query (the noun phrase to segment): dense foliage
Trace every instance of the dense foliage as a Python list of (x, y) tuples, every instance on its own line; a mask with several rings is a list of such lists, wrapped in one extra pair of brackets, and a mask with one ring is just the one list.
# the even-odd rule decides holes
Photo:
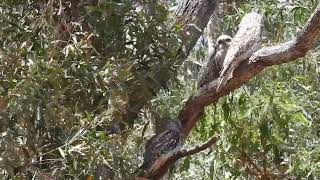
[[(177, 33), (180, 29), (179, 25), (172, 27), (169, 10), (176, 2), (149, 4), (143, 1), (88, 0), (76, 1), (41, 1), (3, 0), (0, 5), (0, 178), (32, 177), (32, 173), (24, 168), (32, 164), (43, 171), (60, 179), (71, 179), (98, 176), (117, 179), (131, 179), (132, 174), (141, 163), (141, 157), (145, 140), (152, 135), (151, 124), (156, 112), (163, 116), (175, 118), (185, 100), (194, 93), (199, 61), (204, 58), (207, 49), (200, 42), (190, 56), (179, 70), (177, 78), (166, 84), (162, 82), (155, 82), (151, 72), (158, 71), (166, 72), (163, 77), (177, 70), (168, 68), (167, 64), (172, 63), (180, 42)], [(304, 58), (294, 63), (271, 67), (250, 82), (215, 105), (208, 107), (205, 114), (188, 139), (186, 146), (192, 147), (201, 143), (216, 133), (220, 135), (220, 141), (214, 146), (200, 154), (181, 160), (171, 172), (170, 177), (174, 179), (260, 178), (264, 173), (279, 178), (287, 178), (291, 177), (315, 179), (320, 177), (320, 82), (319, 46)], [(231, 35), (235, 33), (237, 25), (243, 15), (251, 10), (257, 10), (265, 16), (264, 46), (292, 38), (306, 21), (317, 4), (317, 1), (287, 1), (273, 0), (247, 1), (228, 2), (222, 5), (221, 32)], [(156, 84), (163, 89), (156, 96), (143, 110), (134, 123), (130, 118), (122, 117), (125, 103), (134, 103), (136, 99), (127, 99), (132, 93), (140, 97), (149, 97), (158, 92), (150, 92), (150, 84)], [(114, 129), (104, 129), (115, 119), (125, 119), (126, 129), (119, 134), (109, 135)], [(136, 87), (145, 87), (145, 91), (136, 93)]]
[[(121, 171), (118, 175), (124, 177), (132, 171), (128, 167), (128, 158), (134, 162), (130, 154), (125, 155), (127, 148), (134, 148), (124, 146), (121, 137), (105, 137), (104, 131), (96, 132), (96, 125), (102, 126), (115, 118), (120, 117), (121, 113), (112, 109), (120, 109), (127, 100), (128, 94), (135, 93), (132, 84), (143, 85), (145, 79), (150, 80), (149, 72), (157, 70), (151, 67), (161, 67), (172, 59), (176, 51), (175, 47), (179, 42), (175, 35), (164, 25), (167, 20), (168, 14), (164, 5), (160, 4), (154, 4), (153, 14), (147, 14), (141, 7), (148, 5), (129, 1), (120, 2), (110, 1), (95, 2), (91, 1), (50, 1), (46, 2), (22, 1), (3, 1), (0, 8), (1, 14), (0, 25), (1, 59), (0, 63), (1, 73), (1, 157), (0, 167), (5, 176), (14, 177), (20, 168), (32, 163), (58, 177), (79, 177), (94, 173), (97, 164)], [(140, 92), (147, 96), (150, 91)], [(132, 81), (140, 78), (142, 81)], [(129, 127), (134, 124), (126, 123)], [(115, 163), (108, 166), (108, 162)], [(133, 167), (137, 166), (136, 162)]]

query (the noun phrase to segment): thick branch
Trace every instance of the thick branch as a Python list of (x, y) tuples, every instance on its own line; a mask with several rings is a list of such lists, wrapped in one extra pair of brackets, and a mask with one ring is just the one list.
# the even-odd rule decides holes
[[(178, 117), (182, 125), (182, 132), (184, 137), (187, 137), (191, 130), (199, 119), (203, 112), (205, 106), (212, 104), (217, 102), (219, 98), (228, 94), (238, 88), (255, 75), (260, 72), (265, 68), (269, 66), (288, 62), (304, 56), (314, 45), (320, 35), (320, 3), (317, 7), (315, 12), (308, 21), (303, 29), (299, 34), (298, 37), (290, 41), (279, 45), (263, 48), (252, 54), (249, 59), (246, 59), (236, 66), (233, 72), (233, 76), (217, 90), (217, 88), (223, 76), (214, 80), (207, 85), (199, 89), (196, 96), (189, 98), (184, 107), (181, 111)], [(162, 176), (172, 164), (173, 164), (180, 158), (200, 152), (204, 148), (209, 147), (209, 145), (214, 143), (217, 139), (213, 138), (209, 142), (202, 146), (189, 151), (179, 151), (172, 156), (169, 157), (153, 174), (152, 178), (158, 178)], [(190, 4), (187, 3), (183, 5), (188, 9)], [(203, 1), (199, 1), (199, 3), (203, 3)], [(237, 55), (234, 60), (237, 60)], [(186, 12), (183, 9), (182, 12)], [(186, 0), (185, 2), (190, 2)]]
[(183, 132), (186, 137), (199, 119), (205, 106), (212, 104), (217, 102), (219, 98), (228, 94), (238, 88), (264, 69), (269, 66), (290, 62), (304, 56), (314, 45), (320, 36), (320, 3), (314, 13), (309, 19), (305, 26), (299, 33), (298, 37), (288, 42), (283, 43), (279, 45), (263, 48), (253, 53), (251, 57), (239, 65), (233, 72), (233, 76), (224, 86), (220, 87), (219, 91), (216, 90), (221, 79), (216, 79), (207, 86), (202, 87), (196, 96), (190, 98), (180, 113), (179, 118), (183, 125)]

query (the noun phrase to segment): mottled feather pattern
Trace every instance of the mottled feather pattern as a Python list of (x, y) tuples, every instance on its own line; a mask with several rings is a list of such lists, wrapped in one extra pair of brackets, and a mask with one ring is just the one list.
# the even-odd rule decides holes
[(201, 69), (200, 68), (199, 76), (197, 82), (198, 87), (200, 87), (207, 83), (208, 79), (207, 76), (211, 76), (209, 75), (210, 71), (210, 68), (208, 67), (213, 66), (210, 64), (213, 64), (213, 61), (209, 61), (215, 57), (217, 51), (217, 47), (215, 46), (214, 50), (209, 55), (205, 63)]
[(158, 142), (162, 142), (160, 143), (158, 143), (151, 151), (155, 152), (154, 157), (156, 158), (152, 159), (152, 164), (150, 168), (149, 169), (150, 172), (152, 172), (156, 170), (164, 163), (165, 163), (168, 158), (169, 158), (176, 152), (181, 149), (181, 144), (180, 133), (175, 131), (167, 131), (169, 132), (165, 132), (165, 134), (159, 138)]
[(259, 48), (261, 39), (262, 17), (259, 13), (250, 13), (245, 15), (242, 20), (239, 26), (239, 29), (237, 33), (233, 38), (230, 45), (229, 49), (224, 60), (223, 69), (220, 74), (221, 79), (218, 88), (218, 90), (226, 84), (228, 80), (232, 78), (234, 69), (239, 66), (239, 64), (250, 57), (252, 53), (253, 53)]
[(220, 38), (219, 36), (215, 45), (215, 51), (209, 55), (206, 61), (206, 63), (202, 68), (199, 74), (198, 83), (198, 88), (202, 87), (204, 85), (209, 83), (215, 79), (218, 78), (223, 65), (223, 62), (229, 47), (231, 39), (231, 37), (226, 35), (221, 35)]
[(181, 146), (181, 137), (180, 130), (170, 128), (172, 129), (168, 129), (161, 133), (152, 137), (151, 139), (147, 141), (145, 148), (144, 158), (144, 162), (140, 168), (143, 169), (147, 170), (147, 172), (151, 172), (151, 173), (157, 170), (162, 164), (166, 162), (166, 160), (172, 156), (176, 151), (180, 150)]

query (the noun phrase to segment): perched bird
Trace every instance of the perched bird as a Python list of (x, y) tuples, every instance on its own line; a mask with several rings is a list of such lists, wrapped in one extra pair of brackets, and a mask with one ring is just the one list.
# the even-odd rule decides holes
[(258, 49), (260, 45), (262, 32), (262, 17), (259, 13), (251, 12), (253, 13), (246, 14), (243, 18), (239, 26), (239, 30), (233, 38), (223, 63), (223, 68), (220, 74), (220, 82), (217, 89), (218, 90), (226, 84), (228, 80), (229, 80), (233, 77), (233, 73), (234, 69), (240, 65), (240, 63), (244, 61), (250, 57), (252, 53)]
[(218, 37), (218, 38), (213, 52), (208, 52), (210, 53), (205, 64), (200, 71), (198, 79), (198, 88), (199, 88), (217, 78), (218, 78), (223, 65), (224, 59), (229, 48), (232, 39), (230, 36), (226, 35), (222, 35)]
[(138, 168), (144, 170), (148, 174), (152, 174), (164, 164), (167, 160), (169, 158), (179, 151), (182, 145), (181, 130), (181, 126), (180, 121), (171, 121), (167, 126), (166, 130), (165, 130), (161, 133), (154, 136), (149, 140), (147, 142), (145, 146), (144, 161), (142, 165)]

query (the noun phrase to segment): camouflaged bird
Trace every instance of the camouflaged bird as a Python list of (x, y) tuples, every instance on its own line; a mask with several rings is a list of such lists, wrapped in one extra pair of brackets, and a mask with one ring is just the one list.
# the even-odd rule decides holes
[(168, 124), (166, 130), (165, 130), (161, 133), (154, 136), (149, 140), (148, 141), (145, 146), (144, 161), (142, 165), (138, 168), (143, 170), (148, 174), (152, 174), (158, 170), (168, 159), (181, 149), (182, 145), (181, 130), (181, 125), (179, 121), (173, 121)]
[(219, 77), (220, 73), (221, 70), (223, 65), (224, 59), (228, 50), (230, 43), (232, 39), (230, 36), (226, 35), (222, 35), (217, 38), (217, 39), (215, 47), (213, 52), (208, 56), (206, 64), (204, 65), (200, 71), (198, 79), (198, 88), (199, 88)]
[(220, 74), (220, 82), (217, 89), (219, 91), (221, 87), (225, 86), (228, 80), (229, 80), (233, 77), (233, 73), (234, 69), (240, 65), (240, 63), (244, 61), (250, 57), (252, 53), (253, 53), (259, 48), (261, 39), (262, 23), (262, 16), (259, 14), (254, 12), (248, 14), (244, 16), (239, 26), (239, 30), (233, 38), (223, 63), (223, 68)]

